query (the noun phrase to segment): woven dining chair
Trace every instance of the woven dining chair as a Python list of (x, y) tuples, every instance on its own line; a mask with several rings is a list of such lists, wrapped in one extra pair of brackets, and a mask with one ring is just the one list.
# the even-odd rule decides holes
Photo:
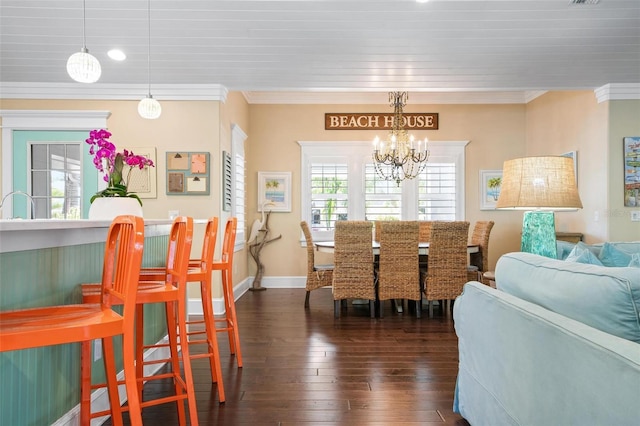
[[(429, 242), (430, 240), (431, 227), (434, 222), (432, 221), (419, 221), (419, 243)], [(427, 255), (419, 255), (419, 263), (421, 268), (427, 268)]]
[(430, 240), (431, 231), (432, 225), (435, 221), (418, 221), (419, 229), (419, 242), (429, 242)]
[(309, 302), (310, 292), (319, 288), (330, 286), (332, 285), (334, 264), (315, 264), (315, 248), (309, 227), (307, 221), (302, 221), (300, 225), (306, 240), (307, 258), (307, 268), (306, 293), (304, 307), (309, 308)]
[(416, 316), (420, 317), (421, 300), (419, 258), (419, 226), (417, 221), (391, 221), (382, 223), (380, 233), (380, 252), (377, 279), (378, 300), (380, 301), (380, 317), (383, 317), (384, 301), (398, 299), (395, 303), (403, 303), (401, 299), (415, 300)]
[(373, 268), (372, 229), (373, 224), (369, 221), (336, 221), (335, 237), (333, 284), (334, 312), (335, 318), (340, 318), (341, 301), (351, 298), (369, 300), (370, 316), (375, 318), (375, 301), (376, 297)]
[(374, 235), (373, 240), (380, 243), (381, 233), (382, 224), (391, 222), (392, 221), (387, 221), (378, 220), (374, 221), (374, 227), (373, 231)]
[(469, 222), (463, 221), (437, 221), (432, 224), (430, 239), (427, 270), (421, 270), (421, 278), (422, 288), (429, 305), (429, 316), (433, 318), (433, 302), (439, 299), (441, 310), (444, 314), (444, 301), (451, 301), (461, 294), (463, 286), (467, 281), (467, 250)]
[(473, 232), (471, 238), (470, 243), (478, 246), (478, 252), (470, 254), (469, 259), (467, 279), (469, 281), (479, 281), (489, 286), (491, 282), (483, 277), (484, 272), (489, 271), (488, 263), (489, 255), (488, 253), (490, 233), (494, 225), (494, 221), (477, 221), (474, 226)]

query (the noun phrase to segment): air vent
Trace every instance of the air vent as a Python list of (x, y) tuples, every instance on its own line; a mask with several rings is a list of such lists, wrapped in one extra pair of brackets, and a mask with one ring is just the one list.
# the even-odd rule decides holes
[(580, 5), (585, 4), (595, 4), (599, 3), (600, 0), (570, 0), (569, 3), (570, 4)]

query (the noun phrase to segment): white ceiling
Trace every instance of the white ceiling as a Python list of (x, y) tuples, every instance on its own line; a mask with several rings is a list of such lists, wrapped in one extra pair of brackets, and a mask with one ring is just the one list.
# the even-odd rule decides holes
[[(640, 83), (640, 0), (601, 0), (595, 4), (571, 4), (570, 0), (540, 0), (484, 1), (434, 0), (424, 3), (408, 0), (151, 0), (151, 86), (182, 84), (221, 85), (229, 90), (253, 93), (258, 99), (263, 92), (319, 93), (340, 92), (343, 97), (359, 93), (398, 90), (445, 93), (494, 92), (507, 93), (552, 90), (595, 89), (609, 83)], [(66, 72), (66, 59), (82, 47), (82, 0), (0, 0), (0, 82), (7, 84), (21, 83), (74, 84)], [(147, 0), (86, 0), (86, 46), (99, 59), (103, 71), (99, 84), (146, 86), (148, 81), (147, 58), (148, 41)], [(107, 50), (120, 47), (128, 56), (125, 62), (115, 62), (107, 57)]]

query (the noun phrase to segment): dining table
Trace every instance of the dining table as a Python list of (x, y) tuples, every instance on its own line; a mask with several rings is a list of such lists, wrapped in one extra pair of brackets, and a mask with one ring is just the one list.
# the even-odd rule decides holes
[[(314, 243), (318, 252), (333, 253), (335, 248), (335, 241), (318, 241)], [(419, 255), (428, 255), (429, 247), (429, 242), (420, 242), (418, 249)], [(476, 244), (467, 244), (467, 253), (470, 254), (479, 252), (479, 246)], [(372, 243), (373, 255), (378, 256), (380, 252), (380, 241), (373, 241)]]

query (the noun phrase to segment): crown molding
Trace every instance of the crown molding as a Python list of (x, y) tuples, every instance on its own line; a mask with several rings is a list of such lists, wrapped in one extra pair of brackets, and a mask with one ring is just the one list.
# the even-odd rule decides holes
[(610, 83), (595, 89), (594, 91), (598, 103), (613, 100), (640, 100), (640, 83)]
[[(388, 92), (321, 92), (316, 91), (274, 92), (247, 91), (242, 93), (249, 104), (381, 104), (388, 105)], [(543, 91), (469, 91), (465, 92), (449, 91), (429, 92), (409, 91), (409, 102), (415, 104), (525, 104), (546, 92)]]
[[(145, 84), (104, 84), (96, 83), (92, 84), (72, 83), (24, 83), (0, 82), (0, 98), (7, 99), (66, 99), (99, 100), (140, 100), (148, 94), (150, 88)], [(159, 100), (193, 100), (226, 102), (228, 91), (227, 87), (217, 84), (158, 84), (152, 86), (152, 95)]]

